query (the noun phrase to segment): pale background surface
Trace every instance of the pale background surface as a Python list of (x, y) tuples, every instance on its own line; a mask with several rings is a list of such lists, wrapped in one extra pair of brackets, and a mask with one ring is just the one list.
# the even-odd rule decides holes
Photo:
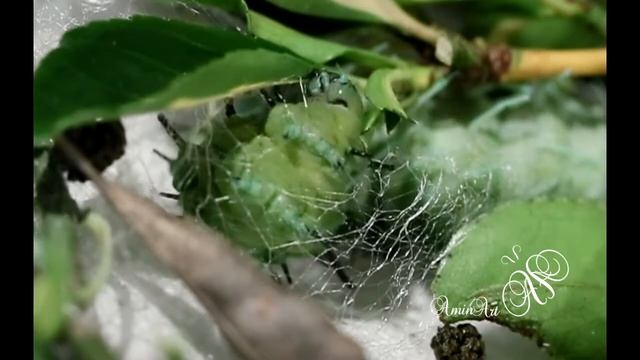
[[(108, 342), (122, 353), (124, 359), (163, 359), (163, 347), (169, 345), (181, 347), (187, 359), (233, 359), (231, 353), (221, 340), (219, 332), (183, 285), (159, 265), (140, 244), (135, 237), (108, 208), (91, 185), (70, 184), (72, 195), (84, 206), (90, 206), (110, 220), (116, 245), (114, 265), (109, 283), (98, 296), (90, 313)], [(364, 317), (346, 317), (336, 323), (338, 327), (355, 338), (364, 347), (369, 359), (383, 360), (398, 359), (434, 359), (433, 353), (429, 345), (439, 323), (429, 308), (431, 296), (423, 285), (411, 289), (402, 309), (386, 315), (374, 314)], [(173, 192), (167, 164), (151, 152), (156, 149), (170, 156), (175, 156), (176, 149), (152, 115), (144, 115), (124, 119), (128, 144), (125, 155), (106, 171), (104, 175), (152, 199), (173, 213), (181, 213), (174, 202), (157, 196), (160, 191)], [(55, 46), (63, 31), (91, 20), (126, 16), (136, 13), (166, 14), (166, 10), (147, 0), (34, 0), (34, 69), (40, 59)], [(486, 342), (488, 359), (548, 359), (533, 342), (498, 326), (485, 322), (476, 323)], [(90, 243), (84, 248), (87, 263), (91, 263), (93, 251)]]

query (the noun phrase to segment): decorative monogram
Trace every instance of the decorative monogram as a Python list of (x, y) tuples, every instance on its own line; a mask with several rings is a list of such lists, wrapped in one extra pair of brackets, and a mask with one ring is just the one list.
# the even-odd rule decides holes
[[(512, 273), (502, 292), (502, 301), (507, 311), (513, 316), (520, 317), (526, 315), (530, 309), (532, 299), (540, 305), (546, 304), (549, 300), (554, 298), (556, 293), (551, 284), (562, 281), (569, 275), (569, 265), (567, 260), (560, 252), (551, 249), (547, 249), (530, 256), (525, 263), (525, 270), (517, 270)], [(515, 264), (519, 257), (521, 250), (520, 245), (513, 245), (512, 250), (515, 260), (506, 255), (501, 258), (501, 261), (504, 265), (509, 263)], [(547, 291), (540, 291), (545, 288)]]

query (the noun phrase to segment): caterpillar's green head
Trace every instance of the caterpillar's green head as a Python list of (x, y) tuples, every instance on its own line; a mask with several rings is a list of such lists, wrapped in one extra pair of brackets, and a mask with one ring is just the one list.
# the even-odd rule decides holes
[(316, 74), (307, 84), (307, 91), (308, 95), (315, 99), (331, 104), (341, 105), (347, 108), (359, 117), (363, 115), (364, 109), (363, 99), (359, 91), (354, 84), (350, 82), (347, 76), (343, 74), (338, 74), (323, 71)]

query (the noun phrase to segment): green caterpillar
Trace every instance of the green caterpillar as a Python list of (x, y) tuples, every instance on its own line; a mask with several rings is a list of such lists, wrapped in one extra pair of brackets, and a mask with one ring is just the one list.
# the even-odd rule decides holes
[(206, 142), (198, 145), (188, 144), (167, 126), (179, 146), (179, 157), (171, 162), (174, 186), (180, 193), (177, 197), (185, 211), (224, 233), (235, 243), (263, 262), (285, 264), (286, 258), (300, 256), (319, 256), (326, 252), (326, 244), (321, 239), (334, 233), (345, 221), (345, 213), (352, 204), (359, 177), (367, 168), (366, 159), (352, 155), (365, 152), (362, 141), (364, 102), (358, 90), (343, 76), (322, 72), (312, 77), (303, 87), (302, 100), (296, 103), (279, 103), (269, 110), (265, 121), (260, 121), (260, 115), (233, 114), (234, 109), (224, 122), (214, 122)]

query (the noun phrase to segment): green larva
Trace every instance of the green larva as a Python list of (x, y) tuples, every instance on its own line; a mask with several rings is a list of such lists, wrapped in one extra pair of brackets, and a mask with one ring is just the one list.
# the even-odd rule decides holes
[[(305, 256), (316, 257), (326, 252), (326, 244), (320, 239), (335, 232), (345, 221), (345, 211), (351, 206), (355, 184), (354, 175), (366, 171), (366, 161), (351, 154), (363, 152), (360, 136), (363, 130), (363, 101), (357, 89), (343, 77), (322, 72), (307, 83), (303, 100), (296, 103), (279, 103), (269, 110), (266, 122), (261, 126), (257, 122), (249, 133), (245, 125), (235, 129), (214, 127), (210, 139), (212, 145), (181, 145), (179, 156), (171, 165), (175, 187), (180, 192), (179, 199), (185, 211), (226, 234), (232, 241), (263, 262), (284, 264), (288, 257)], [(226, 123), (239, 121), (232, 116)]]

